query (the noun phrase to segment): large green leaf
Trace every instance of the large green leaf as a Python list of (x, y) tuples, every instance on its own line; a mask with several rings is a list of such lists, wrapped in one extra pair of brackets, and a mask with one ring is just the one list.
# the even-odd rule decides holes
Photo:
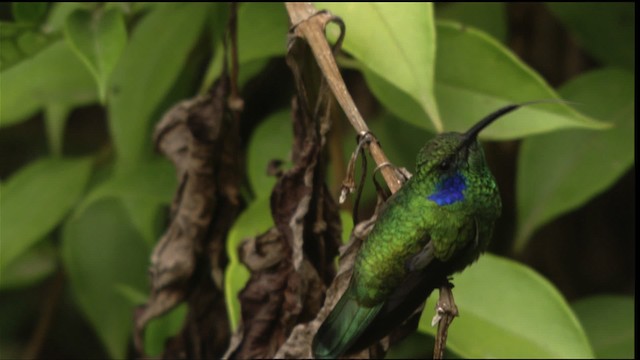
[[(452, 22), (438, 22), (438, 54), (436, 72), (436, 93), (447, 130), (465, 131), (484, 116), (507, 104), (536, 100), (558, 98), (557, 94), (542, 78), (502, 45), (484, 33)], [(570, 127), (606, 128), (606, 125), (580, 114), (565, 104), (543, 104), (526, 107), (506, 116), (509, 118), (497, 122), (482, 132), (482, 137), (494, 139), (508, 139)]]
[(23, 253), (7, 266), (3, 266), (1, 270), (0, 283), (0, 290), (28, 287), (34, 285), (50, 275), (56, 270), (57, 262), (56, 252), (51, 241), (42, 241), (42, 242)]
[(0, 269), (6, 267), (16, 258), (22, 254), (59, 224), (77, 201), (83, 192), (91, 173), (92, 163), (90, 159), (59, 159), (45, 158), (34, 162), (21, 169), (6, 182), (2, 184), (0, 200), (2, 215), (0, 219), (0, 237), (2, 241), (2, 248), (0, 252)]
[(141, 20), (135, 29), (125, 50), (113, 74), (109, 106), (109, 124), (118, 156), (118, 171), (131, 171), (146, 156), (151, 155), (150, 136), (150, 126), (158, 106), (174, 84), (201, 32), (210, 5), (202, 3), (176, 3), (159, 6)]
[(414, 172), (416, 159), (418, 151), (434, 136), (424, 129), (411, 123), (406, 122), (388, 113), (378, 117), (372, 122), (371, 127), (376, 135), (390, 161), (396, 165), (407, 168), (410, 172)]
[(56, 37), (39, 31), (33, 26), (22, 23), (12, 23), (2, 21), (0, 24), (0, 45), (2, 49), (0, 53), (0, 71), (5, 71), (11, 67), (32, 56), (48, 46)]
[(184, 324), (184, 321), (187, 315), (188, 307), (186, 303), (182, 303), (169, 311), (169, 312), (159, 317), (152, 319), (145, 328), (144, 339), (145, 353), (150, 356), (155, 357), (159, 357), (164, 351), (166, 342), (169, 338), (178, 334)]
[(346, 25), (346, 31), (343, 48), (351, 54), (372, 72), (401, 91), (415, 102), (422, 113), (420, 119), (424, 121), (427, 116), (432, 123), (423, 125), (441, 132), (443, 128), (434, 94), (434, 78), (436, 51), (436, 35), (433, 17), (433, 5), (428, 3), (316, 3), (316, 8), (329, 10), (334, 14), (342, 18)]
[(117, 359), (125, 358), (133, 326), (132, 318), (134, 305), (117, 289), (128, 286), (141, 292), (147, 292), (147, 269), (150, 247), (146, 245), (129, 220), (129, 216), (121, 202), (113, 198), (97, 200), (80, 212), (76, 212), (63, 228), (63, 238), (62, 249), (63, 259), (73, 292), (81, 308), (111, 356)]
[(49, 104), (62, 104), (73, 107), (83, 105), (94, 102), (97, 97), (93, 80), (90, 74), (69, 48), (65, 41), (58, 41), (36, 55), (32, 58), (25, 60), (2, 73), (2, 81), (0, 81), (0, 127), (7, 126), (27, 119), (37, 111)]
[[(509, 50), (494, 39), (481, 31), (449, 21), (439, 21), (437, 27), (436, 95), (446, 131), (465, 131), (483, 117), (503, 106), (510, 104), (545, 99), (557, 99), (558, 95), (540, 76), (519, 60)], [(604, 124), (580, 114), (566, 104), (542, 104), (525, 107), (507, 115), (508, 119), (497, 122), (482, 132), (481, 137), (493, 139), (510, 139), (570, 127), (597, 128), (607, 128)], [(402, 119), (426, 129), (433, 130), (427, 121), (418, 103), (395, 85), (372, 71), (368, 67), (366, 60), (360, 67), (372, 91), (387, 109)]]
[(265, 197), (269, 197), (276, 182), (276, 177), (272, 175), (267, 174), (268, 163), (272, 160), (282, 160), (284, 169), (288, 168), (291, 163), (290, 154), (293, 142), (292, 125), (290, 112), (288, 109), (273, 114), (261, 122), (255, 130), (249, 143), (247, 159), (249, 180), (254, 192), (258, 198)]
[[(454, 276), (454, 297), (460, 313), (449, 329), (447, 343), (448, 348), (465, 358), (592, 358), (593, 354), (586, 336), (578, 320), (560, 293), (545, 279), (530, 268), (508, 259), (489, 254), (485, 254), (474, 264), (459, 275)], [(438, 295), (436, 290), (428, 300), (419, 325), (419, 331), (434, 335), (437, 329), (430, 325)]]
[(286, 51), (286, 40), (289, 27), (288, 22), (288, 17), (283, 3), (258, 3), (246, 3), (238, 10), (238, 27), (239, 61), (243, 63), (265, 58), (284, 55)]
[(602, 359), (621, 358), (634, 358), (635, 336), (634, 332), (635, 306), (633, 297), (609, 295), (599, 295), (582, 299), (572, 304), (574, 310), (588, 335), (597, 357)]
[(44, 20), (47, 10), (48, 4), (45, 2), (12, 2), (12, 13), (13, 17), (16, 22), (38, 24)]
[(126, 210), (132, 224), (145, 241), (151, 246), (155, 243), (159, 234), (159, 228), (163, 207), (170, 204), (177, 185), (175, 171), (172, 165), (166, 159), (157, 158), (142, 163), (130, 172), (122, 175), (116, 174), (107, 179), (89, 193), (78, 207), (78, 211), (84, 211), (86, 207), (101, 199), (108, 198), (118, 198)]
[(635, 96), (633, 75), (623, 70), (605, 69), (585, 74), (565, 85), (559, 92), (568, 99), (577, 102), (586, 113), (595, 117), (607, 120), (614, 128), (604, 131), (570, 130), (526, 139), (523, 143), (519, 154), (517, 182), (518, 225), (515, 246), (517, 250), (523, 249), (528, 239), (536, 229), (556, 217), (581, 205), (610, 186), (634, 164), (634, 102)]
[[(20, 62), (33, 56), (62, 37), (59, 24), (65, 19), (71, 9), (88, 6), (84, 3), (57, 3), (49, 5), (45, 3), (21, 2), (12, 2), (15, 22), (0, 21), (0, 46), (2, 50), (0, 54), (0, 71), (4, 71)], [(47, 14), (47, 7), (51, 9)], [(46, 16), (46, 22), (42, 23)]]
[[(238, 10), (238, 23), (237, 27), (238, 39), (239, 82), (241, 86), (249, 78), (254, 75), (266, 65), (266, 60), (272, 57), (284, 56), (286, 52), (286, 38), (288, 31), (288, 17), (283, 3), (250, 2), (241, 4)], [(220, 74), (223, 66), (223, 55), (222, 44), (218, 43), (215, 56), (212, 60), (203, 83), (203, 89), (207, 89)], [(215, 37), (217, 31), (215, 27), (213, 32)]]
[(241, 263), (238, 254), (238, 248), (244, 239), (259, 235), (263, 233), (273, 226), (273, 220), (271, 216), (269, 197), (262, 197), (251, 203), (240, 215), (229, 232), (226, 248), (229, 259), (229, 263), (225, 272), (225, 297), (230, 326), (232, 331), (235, 331), (241, 320), (240, 305), (238, 298), (238, 294), (244, 287), (250, 276), (248, 269)]
[[(433, 355), (433, 351), (435, 344), (435, 340), (434, 336), (424, 334), (419, 332), (416, 332), (409, 335), (401, 341), (391, 346), (385, 356), (385, 359), (431, 359)], [(462, 357), (447, 348), (445, 351), (443, 358), (448, 359), (456, 359)]]
[(53, 32), (63, 32), (66, 20), (70, 14), (79, 9), (90, 10), (96, 7), (96, 3), (78, 2), (58, 2), (53, 4), (46, 21), (44, 27), (48, 29)]
[(627, 70), (635, 71), (635, 2), (583, 2), (579, 3), (563, 2), (547, 4), (550, 9), (568, 28), (589, 53), (606, 64), (624, 66)]
[(454, 20), (464, 24), (470, 26), (483, 30), (504, 44), (507, 39), (507, 20), (506, 7), (505, 3), (501, 2), (444, 2), (436, 4), (435, 13), (437, 19), (445, 19)]
[(66, 20), (65, 33), (67, 40), (76, 53), (89, 69), (96, 80), (100, 99), (103, 104), (106, 100), (106, 92), (109, 78), (126, 44), (127, 36), (123, 15), (118, 9), (90, 11), (79, 9), (69, 15)]

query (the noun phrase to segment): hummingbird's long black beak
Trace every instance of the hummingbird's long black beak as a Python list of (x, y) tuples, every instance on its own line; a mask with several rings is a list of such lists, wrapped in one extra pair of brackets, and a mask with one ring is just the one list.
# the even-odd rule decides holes
[(537, 100), (516, 104), (511, 104), (499, 109), (485, 117), (473, 126), (465, 133), (462, 135), (463, 139), (461, 145), (462, 148), (471, 145), (481, 131), (496, 120), (501, 117), (521, 107), (541, 103), (572, 103), (561, 99), (544, 99), (542, 100)]
[(499, 118), (515, 110), (524, 105), (528, 104), (530, 103), (524, 103), (522, 104), (514, 104), (506, 106), (495, 111), (487, 116), (471, 127), (468, 131), (463, 134), (462, 146), (465, 147), (470, 145), (477, 137), (480, 132), (489, 125)]

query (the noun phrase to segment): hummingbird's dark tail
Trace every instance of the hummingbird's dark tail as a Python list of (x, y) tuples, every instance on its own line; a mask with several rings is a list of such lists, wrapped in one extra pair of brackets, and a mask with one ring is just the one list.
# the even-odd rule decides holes
[(382, 306), (382, 304), (372, 307), (364, 307), (357, 302), (354, 288), (350, 285), (338, 303), (321, 326), (314, 338), (312, 345), (312, 351), (315, 358), (322, 359), (337, 358), (346, 352), (375, 317)]

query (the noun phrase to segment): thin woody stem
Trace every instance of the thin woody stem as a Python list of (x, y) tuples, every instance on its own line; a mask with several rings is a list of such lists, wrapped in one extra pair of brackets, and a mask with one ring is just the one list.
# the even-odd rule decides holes
[[(325, 37), (324, 28), (328, 18), (312, 20), (320, 13), (309, 3), (292, 3), (285, 3), (292, 24), (295, 28), (296, 34), (302, 37), (307, 41), (326, 80), (328, 85), (357, 134), (362, 134), (370, 132), (347, 89), (343, 79), (339, 71), (332, 51)], [(402, 181), (391, 168), (386, 167), (381, 170), (384, 179), (393, 194), (402, 186)], [(377, 142), (373, 141), (369, 145), (370, 154), (377, 165), (387, 163), (388, 159)]]

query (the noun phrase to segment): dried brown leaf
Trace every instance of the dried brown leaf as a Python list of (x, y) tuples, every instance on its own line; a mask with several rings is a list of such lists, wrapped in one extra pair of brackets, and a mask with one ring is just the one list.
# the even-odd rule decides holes
[(325, 286), (334, 276), (333, 259), (340, 243), (341, 225), (337, 206), (329, 193), (324, 180), (326, 176), (324, 147), (326, 134), (330, 128), (331, 98), (312, 62), (307, 63), (304, 72), (305, 80), (299, 81), (303, 75), (293, 63), (303, 62), (313, 58), (307, 49), (301, 48), (290, 61), (299, 93), (292, 103), (294, 142), (292, 151), (293, 167), (281, 175), (271, 195), (271, 210), (275, 227), (263, 235), (248, 241), (242, 246), (241, 259), (252, 272), (250, 279), (240, 295), (243, 324), (239, 331), (237, 347), (228, 351), (226, 356), (240, 358), (271, 358), (289, 336), (295, 325), (312, 320), (322, 305)]
[(181, 102), (169, 111), (158, 125), (154, 135), (157, 147), (174, 163), (180, 184), (173, 201), (172, 216), (169, 227), (152, 252), (150, 272), (152, 287), (151, 295), (146, 305), (136, 312), (136, 345), (139, 353), (143, 354), (142, 333), (149, 320), (166, 312), (184, 300), (189, 303), (189, 311), (183, 331), (168, 343), (164, 356), (174, 358), (209, 358), (220, 357), (228, 342), (228, 323), (222, 293), (223, 270), (227, 260), (224, 248), (226, 236), (241, 207), (238, 187), (243, 175), (242, 159), (237, 120), (228, 107), (229, 79), (223, 76), (214, 86), (209, 94)]
[[(278, 358), (284, 358), (288, 359), (301, 358), (312, 358), (311, 351), (311, 346), (313, 338), (319, 327), (335, 306), (342, 295), (346, 291), (351, 277), (356, 255), (361, 245), (363, 240), (368, 234), (376, 220), (376, 214), (371, 219), (365, 220), (357, 225), (351, 235), (350, 242), (341, 248), (340, 263), (338, 273), (331, 285), (326, 292), (326, 297), (323, 305), (313, 320), (307, 323), (303, 323), (296, 326), (287, 340), (280, 348), (274, 357)], [(369, 358), (369, 350), (365, 350), (357, 354), (351, 354), (355, 358)]]

